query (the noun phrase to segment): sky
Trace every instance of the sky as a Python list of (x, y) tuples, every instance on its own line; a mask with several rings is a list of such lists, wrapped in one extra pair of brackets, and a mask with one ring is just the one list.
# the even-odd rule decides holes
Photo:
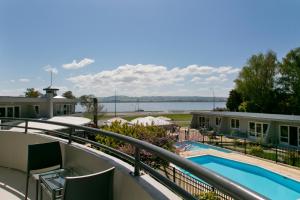
[(14, 96), (23, 95), (26, 88), (35, 88), (41, 91), (50, 85), (50, 72), (53, 72), (53, 87), (59, 88), (61, 93), (70, 89), (77, 97), (84, 94), (93, 94), (97, 96), (112, 96), (116, 90), (118, 95), (139, 96), (212, 96), (213, 90), (216, 96), (228, 96), (228, 92), (234, 87), (234, 80), (251, 55), (272, 50), (276, 52), (279, 60), (290, 50), (300, 46), (300, 1), (296, 0), (150, 0), (80, 0), (25, 0), (0, 0), (0, 96)]

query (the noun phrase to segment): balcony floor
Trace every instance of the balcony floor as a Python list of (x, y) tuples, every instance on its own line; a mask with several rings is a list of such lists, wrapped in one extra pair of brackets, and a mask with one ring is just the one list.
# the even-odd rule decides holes
[[(24, 200), (25, 195), (25, 188), (26, 174), (20, 171), (12, 169), (1, 167), (0, 168), (0, 199), (3, 200), (20, 200), (20, 199)], [(35, 199), (35, 181), (32, 179), (30, 179), (29, 186), (29, 195), (28, 199), (32, 200)], [(44, 194), (43, 199), (47, 200), (48, 199), (46, 195), (45, 196)]]

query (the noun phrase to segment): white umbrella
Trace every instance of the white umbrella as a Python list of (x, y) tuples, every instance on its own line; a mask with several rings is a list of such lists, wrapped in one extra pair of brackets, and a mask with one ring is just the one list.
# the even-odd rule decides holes
[(146, 126), (152, 125), (159, 126), (166, 125), (170, 125), (170, 122), (167, 121), (162, 119), (157, 118), (150, 116), (149, 116), (142, 118), (138, 118), (134, 119), (129, 123), (134, 124), (138, 124)]
[(106, 121), (107, 126), (108, 125), (111, 125), (112, 123), (117, 121), (118, 122), (122, 125), (123, 124), (128, 123), (128, 121), (122, 118), (118, 117), (113, 117), (115, 118), (112, 118)]

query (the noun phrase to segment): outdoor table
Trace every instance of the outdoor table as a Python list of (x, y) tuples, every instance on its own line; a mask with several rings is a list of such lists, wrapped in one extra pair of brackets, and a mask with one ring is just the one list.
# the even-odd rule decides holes
[(65, 177), (70, 176), (74, 176), (78, 175), (71, 169), (59, 169), (40, 175), (40, 199), (42, 200), (43, 196), (43, 186), (51, 195), (51, 199), (54, 200), (62, 197), (62, 191), (64, 187), (65, 181)]

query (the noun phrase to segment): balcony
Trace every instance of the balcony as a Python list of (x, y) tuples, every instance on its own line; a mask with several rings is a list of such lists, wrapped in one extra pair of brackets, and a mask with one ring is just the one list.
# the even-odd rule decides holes
[[(170, 152), (145, 142), (118, 134), (87, 127), (54, 122), (26, 119), (17, 119), (25, 122), (24, 132), (4, 131), (0, 131), (0, 199), (24, 199), (27, 159), (27, 148), (29, 144), (33, 144), (44, 143), (54, 141), (59, 141), (61, 146), (64, 167), (76, 170), (82, 175), (98, 172), (114, 166), (116, 168), (114, 178), (114, 199), (118, 200), (125, 199), (135, 200), (136, 199), (194, 199), (193, 193), (189, 192), (151, 167), (140, 161), (139, 156), (140, 149), (146, 150), (193, 174), (206, 182), (216, 190), (225, 195), (226, 199), (265, 199), (252, 191), (228, 180)], [(89, 134), (100, 134), (129, 143), (135, 147), (135, 157), (130, 156), (98, 143), (76, 135), (79, 130), (84, 131)], [(62, 131), (52, 131), (41, 129), (37, 131), (35, 127), (35, 133), (30, 133), (31, 128), (28, 121), (58, 125), (66, 128)], [(33, 180), (30, 180), (29, 189), (29, 199), (35, 199), (35, 184)], [(87, 147), (87, 143), (95, 148)], [(46, 199), (46, 193), (43, 198)], [(7, 118), (0, 118), (7, 120)]]

